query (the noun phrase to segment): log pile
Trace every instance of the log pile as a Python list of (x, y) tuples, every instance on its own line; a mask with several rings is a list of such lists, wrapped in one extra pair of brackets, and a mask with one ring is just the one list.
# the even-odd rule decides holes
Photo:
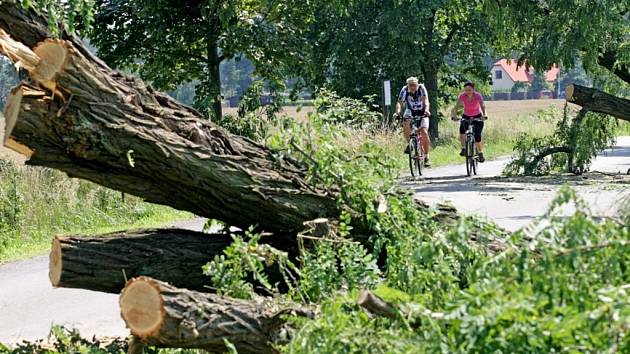
[[(336, 219), (340, 212), (335, 192), (310, 186), (306, 181), (306, 166), (248, 139), (230, 134), (206, 119), (198, 112), (147, 86), (139, 80), (114, 71), (88, 51), (80, 40), (63, 31), (58, 39), (50, 32), (47, 19), (32, 10), (24, 10), (16, 0), (0, 0), (0, 51), (28, 74), (28, 78), (14, 88), (6, 106), (5, 145), (27, 156), (27, 164), (58, 169), (73, 177), (89, 180), (110, 188), (138, 196), (152, 203), (167, 205), (244, 229), (256, 224), (259, 230), (272, 233), (264, 241), (293, 255), (298, 247), (297, 236), (311, 220)], [(290, 331), (285, 322), (285, 315), (310, 316), (309, 310), (295, 305), (278, 306), (264, 301), (242, 301), (211, 294), (209, 279), (202, 274), (201, 267), (226, 248), (232, 241), (228, 234), (208, 235), (182, 229), (126, 231), (94, 237), (56, 237), (53, 241), (50, 259), (50, 281), (56, 287), (72, 287), (112, 293), (120, 293), (121, 314), (134, 337), (131, 351), (138, 351), (139, 343), (169, 347), (200, 348), (215, 352), (226, 351), (225, 338), (243, 353), (274, 353), (277, 345), (287, 342)], [(444, 224), (460, 218), (453, 209), (441, 208), (434, 217)], [(352, 226), (361, 232), (361, 224)], [(429, 207), (419, 202), (418, 208)], [(366, 242), (357, 235), (357, 242)]]

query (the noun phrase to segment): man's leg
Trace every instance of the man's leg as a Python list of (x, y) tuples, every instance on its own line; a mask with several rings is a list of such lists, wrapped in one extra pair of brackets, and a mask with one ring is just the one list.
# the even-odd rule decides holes
[(422, 143), (422, 147), (426, 158), (430, 157), (429, 156), (430, 146), (430, 137), (428, 133), (428, 129), (427, 128), (423, 128), (421, 129)]
[(408, 119), (404, 119), (403, 122), (403, 137), (405, 144), (405, 148), (404, 153), (409, 153), (409, 140), (411, 132), (411, 121)]
[(408, 119), (404, 119), (403, 122), (403, 137), (405, 144), (407, 144), (409, 140), (411, 132), (411, 125), (410, 127), (411, 121)]

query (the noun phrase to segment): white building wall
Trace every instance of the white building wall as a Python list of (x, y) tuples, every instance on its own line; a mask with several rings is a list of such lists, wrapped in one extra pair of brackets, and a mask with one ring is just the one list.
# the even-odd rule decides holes
[[(492, 69), (493, 91), (510, 91), (514, 85), (514, 83), (510, 77), (507, 72), (506, 72), (499, 66), (494, 66)], [(502, 78), (497, 80), (496, 75), (497, 70), (502, 72)]]

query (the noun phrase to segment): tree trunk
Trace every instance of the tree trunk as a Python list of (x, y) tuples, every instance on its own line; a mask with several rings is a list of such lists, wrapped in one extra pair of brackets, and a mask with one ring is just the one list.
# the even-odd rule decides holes
[(221, 60), (219, 56), (218, 39), (215, 34), (216, 29), (220, 27), (218, 18), (218, 13), (209, 15), (209, 26), (206, 39), (207, 43), (207, 67), (208, 75), (206, 84), (209, 85), (207, 92), (209, 97), (215, 121), (222, 117), (222, 107), (221, 84), (220, 66)]
[(143, 275), (162, 280), (181, 288), (209, 292), (210, 278), (202, 273), (202, 267), (225, 249), (233, 241), (229, 235), (212, 235), (192, 231), (175, 229), (162, 229), (115, 233), (94, 237), (68, 237), (56, 236), (53, 241), (50, 256), (49, 276), (53, 287), (79, 288), (110, 293), (120, 293), (128, 279)]
[(425, 84), (429, 96), (431, 117), (430, 118), (429, 134), (432, 142), (436, 142), (439, 138), (439, 119), (438, 112), (439, 114), (438, 87), (438, 70), (434, 68), (429, 68), (423, 72)]
[(608, 51), (600, 54), (598, 60), (598, 64), (609, 70), (612, 73), (628, 84), (630, 84), (630, 65), (624, 64), (620, 65), (616, 65), (617, 61), (617, 52), (612, 50)]
[(278, 353), (276, 345), (286, 344), (289, 340), (290, 330), (284, 319), (285, 315), (312, 316), (309, 310), (301, 307), (278, 308), (270, 301), (248, 301), (228, 298), (212, 294), (201, 293), (177, 288), (162, 282), (146, 277), (139, 277), (129, 281), (119, 297), (121, 315), (132, 334), (148, 345), (162, 347), (197, 348), (219, 353), (226, 352), (225, 339), (233, 344), (239, 353)]
[(589, 111), (607, 114), (622, 120), (630, 121), (630, 100), (623, 98), (611, 95), (599, 90), (575, 84), (570, 84), (566, 90), (566, 99), (570, 102), (579, 105)]
[(308, 186), (305, 181), (306, 173), (304, 166), (248, 139), (232, 135), (210, 122), (193, 109), (178, 103), (166, 95), (154, 91), (137, 79), (114, 72), (101, 61), (91, 55), (78, 40), (63, 33), (64, 40), (51, 40), (46, 20), (31, 11), (25, 11), (11, 0), (0, 3), (0, 28), (25, 45), (18, 51), (2, 46), (1, 50), (15, 61), (38, 59), (35, 67), (28, 69), (34, 85), (23, 84), (13, 91), (7, 110), (7, 144), (30, 156), (29, 164), (60, 169), (72, 177), (80, 177), (123, 192), (139, 196), (150, 202), (190, 211), (198, 215), (221, 220), (244, 229), (256, 224), (266, 231), (292, 235), (303, 228), (303, 222), (323, 217), (337, 218), (339, 212), (334, 195)]

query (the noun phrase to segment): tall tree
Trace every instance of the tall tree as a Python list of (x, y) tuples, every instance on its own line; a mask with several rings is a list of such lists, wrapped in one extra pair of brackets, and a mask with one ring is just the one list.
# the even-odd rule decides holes
[(438, 138), (438, 104), (439, 90), (438, 79), (447, 59), (466, 63), (470, 66), (482, 66), (482, 56), (486, 52), (489, 33), (485, 29), (481, 5), (476, 2), (457, 0), (368, 0), (346, 3), (342, 8), (321, 4), (316, 11), (317, 21), (312, 24), (307, 37), (312, 49), (305, 65), (299, 68), (301, 75), (311, 87), (328, 86), (344, 95), (357, 98), (366, 95), (379, 93), (382, 79), (391, 79), (402, 85), (406, 76), (414, 75), (421, 76), (429, 92), (433, 117), (430, 130), (433, 138)]
[(630, 2), (616, 0), (582, 1), (548, 0), (544, 1), (532, 0), (525, 1), (517, 0), (485, 0), (485, 9), (489, 15), (489, 22), (497, 36), (496, 49), (504, 53), (511, 53), (515, 50), (521, 53), (521, 60), (527, 59), (528, 63), (538, 69), (546, 69), (557, 63), (570, 68), (581, 61), (587, 71), (596, 71), (600, 66), (623, 81), (630, 84)]
[(310, 2), (291, 0), (280, 1), (268, 0), (237, 0), (231, 1), (209, 0), (96, 0), (94, 23), (94, 28), (90, 33), (91, 40), (98, 47), (100, 56), (107, 62), (115, 66), (134, 70), (159, 89), (172, 90), (183, 82), (199, 80), (196, 90), (196, 106), (200, 108), (210, 107), (209, 113), (216, 117), (221, 117), (221, 85), (220, 64), (224, 61), (243, 55), (254, 63), (257, 75), (272, 79), (281, 78), (281, 69), (300, 57), (295, 53), (300, 47), (300, 29), (311, 20)]

